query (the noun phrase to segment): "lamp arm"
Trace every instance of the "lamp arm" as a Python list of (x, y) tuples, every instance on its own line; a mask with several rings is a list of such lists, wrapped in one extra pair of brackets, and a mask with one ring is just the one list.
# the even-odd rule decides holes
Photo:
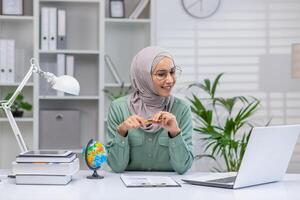
[(14, 118), (10, 109), (11, 108), (3, 107), (4, 110), (7, 116), (9, 122), (11, 126), (16, 139), (18, 143), (19, 147), (21, 151), (21, 152), (25, 152), (29, 150), (28, 149), (22, 136), (18, 127)]

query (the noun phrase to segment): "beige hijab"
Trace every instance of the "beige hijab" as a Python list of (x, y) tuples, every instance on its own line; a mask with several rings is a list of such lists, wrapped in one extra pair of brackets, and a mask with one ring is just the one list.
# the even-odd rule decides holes
[[(153, 84), (151, 76), (152, 71), (155, 67), (163, 58), (167, 57), (173, 59), (171, 55), (165, 50), (159, 47), (155, 46), (151, 46), (143, 49), (134, 57), (132, 62), (130, 71), (131, 81), (134, 90), (132, 94), (128, 97), (128, 105), (130, 112), (146, 119), (152, 119), (153, 115), (160, 111), (170, 111), (174, 102), (174, 96), (165, 97), (159, 96), (155, 90)], [(146, 127), (141, 127), (144, 131), (149, 132), (155, 132), (159, 130), (160, 126), (156, 124), (152, 124)]]

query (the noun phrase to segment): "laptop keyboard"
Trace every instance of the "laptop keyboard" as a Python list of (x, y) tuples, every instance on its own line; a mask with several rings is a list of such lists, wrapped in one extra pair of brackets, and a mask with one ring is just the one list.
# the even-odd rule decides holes
[(236, 177), (237, 176), (232, 176), (234, 177), (229, 177), (217, 179), (207, 181), (205, 182), (218, 183), (231, 183), (235, 181)]

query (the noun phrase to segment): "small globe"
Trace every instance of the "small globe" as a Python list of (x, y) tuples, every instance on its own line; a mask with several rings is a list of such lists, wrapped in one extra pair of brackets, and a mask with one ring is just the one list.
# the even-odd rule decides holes
[(82, 153), (85, 159), (87, 166), (92, 170), (94, 170), (93, 178), (99, 177), (97, 178), (104, 178), (97, 174), (96, 170), (100, 168), (104, 162), (105, 163), (107, 160), (107, 151), (105, 147), (101, 142), (91, 139), (88, 143), (86, 147), (84, 147)]

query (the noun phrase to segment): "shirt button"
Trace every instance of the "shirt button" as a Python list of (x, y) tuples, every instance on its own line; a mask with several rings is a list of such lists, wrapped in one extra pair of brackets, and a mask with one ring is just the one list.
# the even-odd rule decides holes
[(125, 141), (122, 141), (122, 144), (125, 144)]

